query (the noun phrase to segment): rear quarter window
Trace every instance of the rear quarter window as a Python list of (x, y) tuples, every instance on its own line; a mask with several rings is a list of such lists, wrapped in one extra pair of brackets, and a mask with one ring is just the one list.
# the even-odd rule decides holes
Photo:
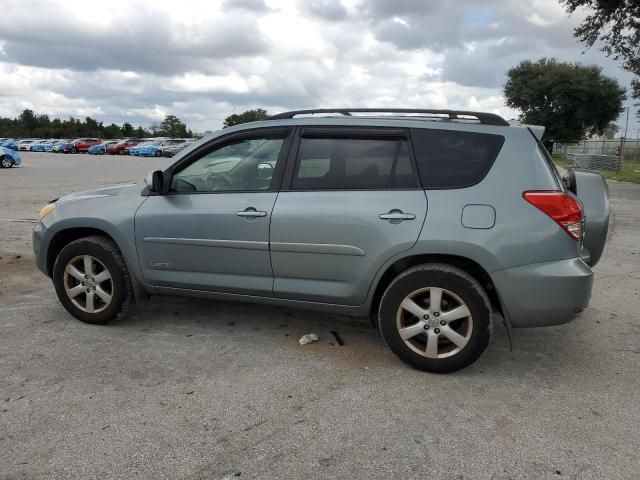
[(500, 135), (461, 131), (430, 129), (411, 129), (411, 135), (419, 173), (423, 187), (431, 189), (445, 189), (469, 187), (478, 183), (488, 174), (504, 143), (504, 137)]

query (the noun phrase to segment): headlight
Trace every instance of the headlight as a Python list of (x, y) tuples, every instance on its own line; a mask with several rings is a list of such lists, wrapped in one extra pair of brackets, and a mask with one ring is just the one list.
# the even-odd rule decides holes
[(38, 221), (40, 221), (48, 215), (56, 208), (56, 204), (54, 203), (50, 203), (43, 207), (40, 211), (38, 217)]

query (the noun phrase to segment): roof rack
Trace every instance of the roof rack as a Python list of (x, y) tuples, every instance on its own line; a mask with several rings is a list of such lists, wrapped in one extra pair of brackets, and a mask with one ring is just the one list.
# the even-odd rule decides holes
[(511, 125), (504, 119), (498, 115), (489, 113), (455, 110), (422, 109), (394, 108), (342, 108), (328, 109), (313, 109), (289, 111), (277, 114), (269, 117), (270, 120), (281, 119), (290, 119), (300, 115), (308, 115), (333, 113), (340, 114), (344, 116), (352, 116), (353, 113), (398, 113), (423, 114), (426, 116), (431, 116), (431, 119), (438, 119), (437, 115), (446, 116), (448, 120), (471, 120), (474, 118), (463, 118), (466, 117), (475, 117), (481, 124), (503, 126)]

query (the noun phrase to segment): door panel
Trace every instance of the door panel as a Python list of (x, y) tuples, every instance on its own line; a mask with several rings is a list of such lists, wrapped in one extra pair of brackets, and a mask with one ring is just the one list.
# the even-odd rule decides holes
[[(426, 215), (427, 203), (425, 192), (421, 190), (398, 191), (382, 190), (378, 191), (288, 191), (279, 193), (274, 209), (271, 225), (271, 255), (274, 277), (274, 293), (277, 297), (349, 305), (359, 305), (364, 302), (372, 279), (384, 262), (394, 255), (411, 248), (417, 240)], [(391, 218), (381, 219), (380, 215), (390, 214)]]
[[(157, 286), (215, 291), (267, 296), (272, 296), (272, 273), (268, 249), (269, 223), (276, 196), (276, 191), (212, 194), (185, 194), (148, 197), (138, 210), (135, 222), (136, 240), (141, 269), (146, 281)], [(246, 212), (256, 212), (250, 216), (240, 216)]]

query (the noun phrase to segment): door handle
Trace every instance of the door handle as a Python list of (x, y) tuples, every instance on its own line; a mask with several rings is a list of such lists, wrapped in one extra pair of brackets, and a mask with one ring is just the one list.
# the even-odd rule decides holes
[(247, 210), (237, 212), (237, 216), (248, 218), (252, 218), (265, 217), (267, 216), (267, 212), (263, 211), (258, 211), (254, 209), (245, 209)]
[(383, 214), (379, 214), (379, 218), (383, 220), (397, 220), (401, 221), (406, 220), (414, 220), (416, 217), (416, 215), (412, 213), (405, 213), (399, 210), (391, 210), (390, 212)]

